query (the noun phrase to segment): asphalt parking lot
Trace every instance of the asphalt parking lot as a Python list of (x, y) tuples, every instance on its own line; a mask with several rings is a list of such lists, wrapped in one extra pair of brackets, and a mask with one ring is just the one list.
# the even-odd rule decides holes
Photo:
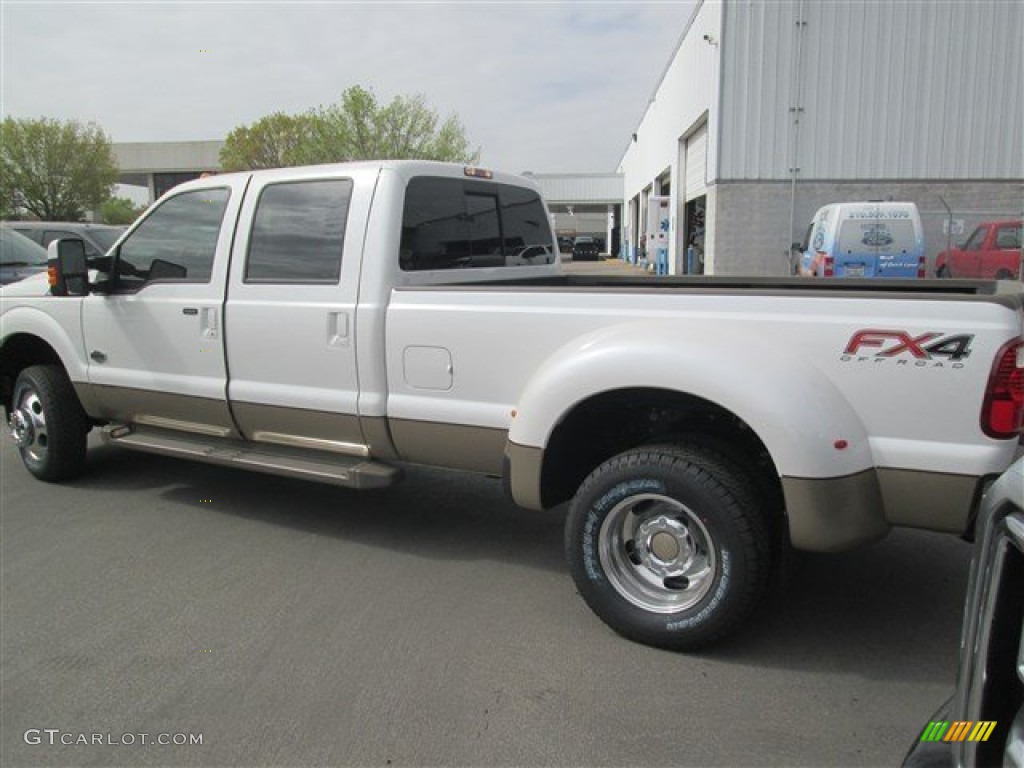
[[(90, 452), (90, 474), (71, 486), (50, 486), (32, 480), (7, 440), (0, 449), (0, 558), (2, 562), (2, 765), (361, 765), (588, 766), (793, 765), (894, 766), (951, 689), (970, 548), (952, 537), (905, 530), (860, 553), (801, 558), (786, 593), (772, 597), (741, 636), (715, 650), (691, 657), (642, 647), (611, 634), (577, 597), (562, 560), (562, 514), (521, 512), (504, 499), (496, 480), (412, 468), (406, 482), (389, 490), (362, 493), (97, 447)], [(201, 734), (202, 745), (141, 745), (138, 734)], [(60, 744), (96, 734), (112, 744)]]

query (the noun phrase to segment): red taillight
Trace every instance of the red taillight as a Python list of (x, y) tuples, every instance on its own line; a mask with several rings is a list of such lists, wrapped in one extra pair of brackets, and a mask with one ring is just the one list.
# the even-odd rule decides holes
[(995, 439), (1016, 439), (1024, 430), (1024, 339), (1018, 338), (1007, 343), (998, 351), (989, 380), (981, 413), (981, 428), (986, 435)]
[(923, 256), (919, 257), (917, 273), (917, 278), (922, 279), (926, 277), (926, 258)]
[(823, 277), (835, 277), (834, 264), (834, 259), (833, 257), (822, 254), (823, 258)]

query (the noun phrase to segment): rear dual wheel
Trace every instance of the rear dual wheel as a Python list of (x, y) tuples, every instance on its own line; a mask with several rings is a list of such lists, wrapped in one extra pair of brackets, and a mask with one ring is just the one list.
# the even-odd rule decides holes
[(566, 527), (566, 550), (570, 569), (581, 595), (598, 616), (621, 635), (642, 643), (675, 650), (692, 650), (720, 639), (737, 629), (754, 610), (770, 578), (772, 541), (752, 484), (728, 459), (699, 444), (640, 447), (614, 457), (597, 468), (584, 482), (571, 505)]

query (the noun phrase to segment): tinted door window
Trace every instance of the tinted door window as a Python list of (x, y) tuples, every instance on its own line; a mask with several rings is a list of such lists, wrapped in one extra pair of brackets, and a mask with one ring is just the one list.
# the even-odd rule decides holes
[(218, 237), (229, 194), (228, 189), (211, 189), (183, 193), (167, 200), (146, 219), (119, 248), (115, 292), (135, 292), (148, 283), (158, 280), (181, 282), (210, 282)]
[(411, 180), (406, 192), (400, 259), (401, 269), (408, 271), (477, 267), (516, 266), (526, 263), (549, 263), (554, 260), (553, 239), (545, 209), (538, 195), (530, 189), (499, 184), (484, 184), (456, 179), (421, 177)]
[(99, 229), (90, 229), (89, 234), (90, 239), (95, 243), (96, 247), (104, 253), (109, 250), (127, 227), (119, 227), (121, 228)]
[(981, 250), (987, 233), (987, 229), (983, 227), (978, 227), (972, 234), (963, 247), (963, 250), (968, 251)]
[(267, 186), (261, 193), (254, 217), (245, 274), (245, 282), (337, 283), (340, 273), (344, 238), (352, 185), (349, 179), (275, 184)]

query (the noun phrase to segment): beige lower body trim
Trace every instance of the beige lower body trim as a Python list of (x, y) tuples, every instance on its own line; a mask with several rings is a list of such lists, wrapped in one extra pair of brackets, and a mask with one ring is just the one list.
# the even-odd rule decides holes
[(539, 448), (524, 446), (508, 442), (505, 452), (508, 487), (514, 501), (524, 509), (543, 510), (541, 483), (543, 460), (543, 450)]
[(360, 421), (363, 434), (371, 455), (376, 459), (384, 461), (395, 461), (400, 459), (393, 443), (388, 420), (384, 417), (361, 417)]
[(134, 424), (143, 424), (210, 436), (227, 437), (239, 437), (225, 401), (142, 389), (75, 383), (76, 391), (88, 415), (93, 419)]
[(824, 479), (782, 478), (791, 543), (796, 549), (821, 552), (833, 552), (846, 550), (881, 539), (888, 533), (890, 526), (886, 520), (882, 497), (874, 470), (869, 470), (847, 477)]
[(362, 434), (358, 417), (354, 415), (325, 412), (295, 408), (235, 401), (230, 405), (245, 438), (254, 441), (331, 452), (344, 455), (367, 457), (369, 453)]
[(72, 383), (78, 398), (87, 415), (94, 420), (101, 420), (104, 418), (102, 414), (102, 407), (96, 393), (96, 388), (91, 384), (87, 382), (83, 382), (73, 381)]
[(402, 460), (426, 465), (471, 471), (493, 475), (501, 475), (507, 438), (507, 430), (452, 424), (444, 424), (391, 418), (388, 422), (394, 444)]
[(791, 541), (795, 548), (808, 551), (831, 552), (848, 550), (883, 538), (892, 526), (905, 526), (956, 533), (963, 533), (968, 523), (980, 477), (894, 469), (877, 469), (839, 478), (813, 479), (784, 477), (782, 481)]
[(885, 501), (887, 519), (892, 525), (913, 527), (962, 534), (968, 525), (980, 478), (971, 476), (882, 468), (877, 473), (882, 495)]

